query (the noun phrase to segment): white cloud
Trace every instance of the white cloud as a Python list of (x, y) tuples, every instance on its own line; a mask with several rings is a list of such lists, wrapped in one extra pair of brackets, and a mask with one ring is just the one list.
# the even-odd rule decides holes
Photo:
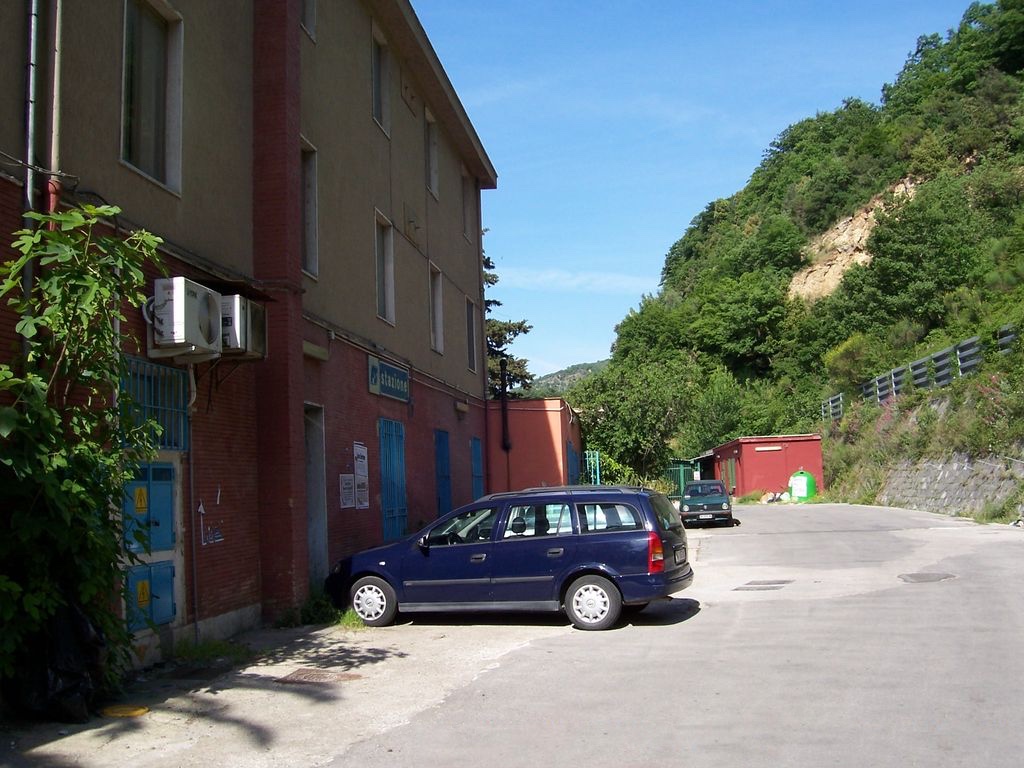
[(638, 296), (642, 294), (655, 292), (658, 286), (659, 278), (655, 277), (606, 272), (582, 271), (572, 271), (557, 269), (529, 269), (502, 267), (499, 272), (499, 287), (504, 288), (511, 288), (564, 293), (569, 292), (573, 293)]

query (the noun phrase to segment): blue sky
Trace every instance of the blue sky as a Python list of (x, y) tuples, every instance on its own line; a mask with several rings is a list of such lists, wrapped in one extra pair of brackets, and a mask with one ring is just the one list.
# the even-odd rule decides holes
[(656, 292), (666, 253), (706, 204), (742, 189), (773, 138), (794, 121), (837, 108), (849, 96), (878, 104), (883, 83), (893, 82), (920, 35), (945, 32), (958, 24), (969, 0), (761, 0), (411, 0), (497, 171), (499, 188), (483, 194), (484, 248), (495, 263), (500, 283), (488, 294), (504, 303), (492, 315), (501, 319), (526, 319), (534, 328), (511, 347), (536, 376), (608, 357), (617, 324), (648, 294)]

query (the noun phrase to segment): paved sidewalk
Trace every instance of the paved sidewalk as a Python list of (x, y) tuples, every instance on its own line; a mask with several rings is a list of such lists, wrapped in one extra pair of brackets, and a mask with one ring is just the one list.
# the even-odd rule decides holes
[(309, 628), (256, 630), (235, 638), (259, 653), (256, 661), (244, 668), (168, 666), (166, 670), (153, 669), (131, 685), (118, 703), (148, 707), (148, 712), (136, 717), (97, 717), (82, 725), (0, 722), (0, 764), (6, 768), (34, 766), (129, 766), (133, 768), (314, 766), (329, 762), (358, 742), (402, 724), (418, 712), (441, 704), (450, 692), (497, 665), (501, 657), (537, 639), (572, 632), (561, 615), (532, 616), (529, 622), (507, 623), (498, 615), (490, 619), (477, 615), (463, 623), (457, 616), (378, 629)]

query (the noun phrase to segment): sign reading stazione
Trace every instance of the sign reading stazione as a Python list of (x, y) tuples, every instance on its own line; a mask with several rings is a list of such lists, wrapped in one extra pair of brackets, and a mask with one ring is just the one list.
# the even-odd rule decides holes
[(391, 398), (404, 402), (408, 402), (410, 398), (410, 379), (408, 371), (385, 362), (373, 356), (368, 355), (369, 373), (369, 391), (374, 394)]

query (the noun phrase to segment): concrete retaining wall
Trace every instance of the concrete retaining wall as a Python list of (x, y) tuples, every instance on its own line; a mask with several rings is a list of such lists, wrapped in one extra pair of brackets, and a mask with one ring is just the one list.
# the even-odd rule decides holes
[[(916, 463), (904, 461), (891, 471), (878, 497), (878, 503), (953, 515), (966, 515), (983, 510), (986, 506), (999, 507), (1024, 484), (1024, 463), (1000, 457), (970, 458), (961, 454), (955, 454), (943, 460), (922, 460)], [(1024, 501), (1017, 506), (1018, 515), (1024, 510)]]

